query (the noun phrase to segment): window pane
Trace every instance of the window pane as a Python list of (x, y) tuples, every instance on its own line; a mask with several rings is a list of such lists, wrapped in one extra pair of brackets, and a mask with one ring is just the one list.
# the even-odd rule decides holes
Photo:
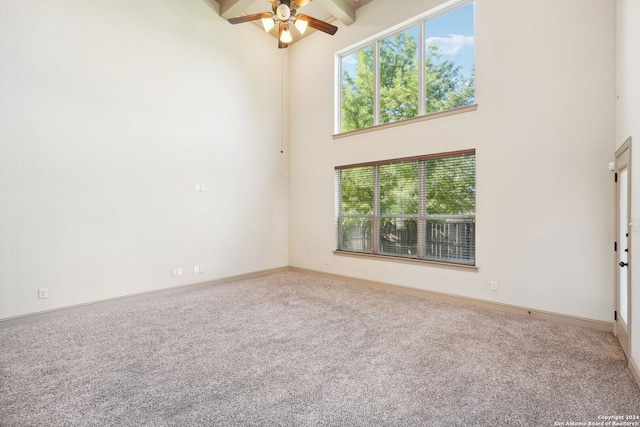
[(373, 110), (374, 100), (374, 69), (373, 62), (374, 50), (372, 44), (351, 54), (341, 58), (341, 85), (342, 97), (341, 126), (342, 132), (346, 132), (367, 127), (373, 126), (374, 122)]
[(380, 123), (386, 123), (414, 117), (418, 115), (418, 36), (418, 25), (408, 30), (380, 41)]
[(450, 219), (448, 220), (428, 220), (426, 223), (425, 258), (439, 261), (470, 264), (475, 264), (475, 219)]
[(463, 155), (460, 156), (429, 160), (426, 163), (426, 182), (427, 194), (426, 207), (428, 215), (475, 215), (475, 210), (476, 176), (475, 155)]
[(367, 253), (398, 257), (422, 259), (460, 264), (475, 265), (475, 184), (476, 168), (474, 150), (465, 152), (426, 156), (405, 161), (400, 159), (377, 162), (370, 166), (336, 167), (336, 187), (335, 234), (337, 250)]
[(363, 214), (372, 215), (374, 208), (374, 167), (365, 167), (351, 168), (337, 171), (341, 176), (341, 199), (340, 214)]
[(380, 252), (384, 254), (406, 257), (418, 257), (417, 242), (417, 236), (418, 232), (416, 219), (396, 218), (381, 218), (380, 223)]
[(425, 22), (425, 92), (426, 112), (430, 113), (448, 110), (474, 103), (475, 48), (474, 23), (474, 3), (464, 6)]
[(339, 238), (339, 244), (338, 249), (348, 251), (372, 253), (372, 220), (368, 218), (341, 218), (339, 226), (340, 233)]
[(380, 194), (380, 215), (418, 215), (419, 171), (419, 163), (416, 161), (382, 165), (379, 168)]

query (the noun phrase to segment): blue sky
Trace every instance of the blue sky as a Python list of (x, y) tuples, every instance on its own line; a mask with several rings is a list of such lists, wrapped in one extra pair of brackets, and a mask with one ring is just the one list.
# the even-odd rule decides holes
[[(426, 22), (425, 33), (425, 37), (426, 45), (434, 43), (438, 46), (447, 59), (452, 60), (462, 67), (464, 76), (468, 76), (473, 73), (474, 63), (474, 46), (475, 42), (474, 33), (474, 4), (471, 3), (439, 16), (432, 18)], [(343, 70), (348, 72), (351, 76), (355, 74), (355, 53), (343, 58), (342, 62)], [(418, 31), (416, 26), (415, 30), (410, 28), (409, 33), (417, 38)]]
[(472, 3), (427, 21), (425, 31), (426, 44), (435, 43), (447, 57), (463, 67), (465, 75), (469, 75), (473, 72), (474, 62), (474, 4)]

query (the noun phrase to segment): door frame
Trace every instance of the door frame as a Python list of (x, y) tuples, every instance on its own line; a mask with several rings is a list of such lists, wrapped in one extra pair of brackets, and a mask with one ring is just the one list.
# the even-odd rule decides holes
[[(629, 137), (615, 153), (615, 171), (616, 175), (615, 192), (615, 228), (616, 250), (614, 254), (614, 334), (618, 339), (628, 359), (631, 360), (630, 354), (631, 346), (630, 340), (631, 334), (631, 287), (632, 267), (630, 262), (631, 258), (632, 245), (631, 188), (631, 178), (632, 174), (631, 165), (631, 137)], [(619, 171), (626, 168), (627, 172), (627, 180), (626, 231), (627, 242), (620, 241), (620, 176)], [(626, 286), (627, 292), (626, 322), (623, 323), (619, 315), (620, 311), (620, 290), (621, 286)], [(620, 267), (620, 254), (627, 248), (627, 267)], [(620, 268), (627, 268), (627, 277), (626, 284), (620, 284)]]

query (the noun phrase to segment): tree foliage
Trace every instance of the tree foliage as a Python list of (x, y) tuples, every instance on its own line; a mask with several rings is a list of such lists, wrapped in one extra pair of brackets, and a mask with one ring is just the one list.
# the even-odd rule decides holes
[[(386, 123), (418, 116), (419, 90), (418, 41), (410, 32), (405, 31), (380, 42), (379, 99), (379, 123)], [(441, 52), (436, 44), (431, 44), (426, 47), (424, 68), (425, 78), (425, 113), (444, 111), (473, 103), (474, 99), (474, 77), (465, 77), (460, 66)], [(372, 126), (374, 122), (374, 50), (372, 45), (355, 52), (355, 71), (342, 70), (342, 131), (346, 132)]]
[(342, 200), (341, 201), (341, 211), (343, 214), (356, 215), (369, 215), (373, 214), (374, 206), (374, 169), (372, 165), (367, 167), (362, 167), (345, 169), (340, 172)]
[(393, 37), (387, 38), (380, 43), (380, 123), (387, 123), (418, 116), (418, 83), (419, 77), (418, 56), (418, 41), (406, 31)]
[(374, 53), (373, 46), (368, 46), (358, 51), (355, 55), (357, 63), (355, 74), (353, 77), (346, 71), (343, 72), (342, 94), (342, 131), (345, 132), (373, 126), (374, 122), (373, 116), (374, 100), (374, 77), (373, 73), (374, 59)]
[(427, 193), (426, 198), (426, 209), (428, 214), (435, 215), (462, 215), (475, 214), (476, 200), (476, 192), (475, 187), (476, 179), (475, 156), (465, 155), (431, 160), (427, 161), (426, 182)]
[[(444, 158), (395, 163), (346, 169), (340, 170), (340, 207), (341, 249), (364, 251), (371, 251), (372, 219), (378, 217), (380, 242), (383, 251), (413, 256), (417, 253), (418, 219), (421, 214), (442, 216), (452, 218), (461, 215), (474, 215), (476, 203), (476, 180), (475, 155), (460, 155)], [(434, 221), (447, 221), (440, 217)], [(375, 199), (377, 193), (378, 204)]]
[[(475, 156), (458, 156), (449, 158), (426, 160), (424, 174), (420, 173), (421, 165), (419, 161), (341, 170), (341, 189), (340, 212), (348, 216), (341, 218), (341, 248), (366, 252), (371, 250), (372, 216), (379, 215), (380, 239), (383, 250), (407, 254), (415, 254), (418, 229), (417, 216), (422, 212), (434, 215), (462, 215), (475, 213)], [(418, 41), (408, 30), (381, 41), (379, 48), (379, 123), (386, 123), (414, 117), (419, 114), (419, 72), (425, 72), (425, 113), (432, 113), (447, 110), (474, 103), (474, 77), (465, 77), (460, 66), (441, 52), (435, 43), (426, 47), (424, 68), (419, 66)], [(348, 57), (356, 62), (350, 73), (344, 69), (342, 77), (342, 131), (346, 132), (372, 126), (374, 122), (374, 48), (371, 44)], [(379, 211), (375, 212), (374, 196), (379, 190)], [(374, 170), (378, 167), (379, 189), (375, 189)], [(425, 188), (424, 206), (420, 207), (420, 188)]]
[(465, 79), (461, 72), (461, 67), (451, 60), (444, 58), (436, 44), (430, 44), (427, 48), (425, 59), (425, 84), (426, 112), (430, 113), (444, 111), (459, 107), (473, 103), (475, 94), (474, 80), (474, 76)]

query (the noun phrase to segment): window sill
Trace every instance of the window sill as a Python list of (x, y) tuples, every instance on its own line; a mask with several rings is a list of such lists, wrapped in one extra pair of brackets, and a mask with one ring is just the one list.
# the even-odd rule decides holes
[(477, 110), (477, 104), (467, 106), (441, 112), (429, 114), (412, 118), (389, 123), (380, 124), (369, 127), (333, 135), (333, 139), (339, 139), (351, 136), (395, 127), (425, 121), (469, 112)]
[(407, 258), (376, 254), (372, 254), (334, 250), (334, 255), (358, 258), (373, 259), (384, 261), (397, 262), (401, 263), (426, 265), (443, 268), (464, 270), (467, 271), (478, 271), (479, 267), (472, 265), (459, 264), (413, 258)]

